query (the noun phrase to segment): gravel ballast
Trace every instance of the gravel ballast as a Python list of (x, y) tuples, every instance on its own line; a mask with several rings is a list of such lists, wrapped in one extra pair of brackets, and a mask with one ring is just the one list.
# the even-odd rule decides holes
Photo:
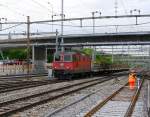
[(48, 103), (37, 106), (25, 111), (17, 113), (10, 117), (17, 117), (15, 116), (24, 117), (46, 117), (50, 115), (50, 113), (52, 113), (59, 109), (76, 101), (84, 97), (85, 96), (90, 95), (88, 94), (92, 93), (97, 92), (89, 97), (88, 97), (81, 101), (76, 104), (74, 104), (65, 109), (64, 109), (56, 114), (55, 114), (51, 116), (58, 117), (72, 117), (79, 116), (83, 113), (87, 112), (91, 107), (91, 106), (96, 104), (98, 101), (102, 100), (123, 85), (127, 82), (127, 76), (121, 76), (123, 77), (119, 77), (119, 81), (115, 82), (115, 80), (114, 79), (97, 85), (91, 87), (77, 92), (70, 95), (59, 98), (53, 101), (48, 102)]

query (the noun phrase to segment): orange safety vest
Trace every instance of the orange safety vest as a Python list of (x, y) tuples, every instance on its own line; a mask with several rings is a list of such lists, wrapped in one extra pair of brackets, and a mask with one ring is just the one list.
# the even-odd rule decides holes
[(134, 90), (135, 86), (136, 79), (136, 75), (134, 74), (130, 74), (129, 77), (128, 81), (129, 83), (129, 88), (132, 90)]
[(134, 74), (130, 74), (132, 75), (129, 75), (129, 77), (128, 81), (131, 82), (135, 82), (136, 80), (136, 76)]

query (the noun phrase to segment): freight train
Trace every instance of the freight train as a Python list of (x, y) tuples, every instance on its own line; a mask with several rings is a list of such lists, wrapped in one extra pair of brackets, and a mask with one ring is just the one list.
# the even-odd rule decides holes
[(125, 65), (119, 64), (110, 64), (102, 63), (92, 62), (94, 61), (92, 57), (84, 53), (75, 51), (77, 52), (58, 52), (54, 54), (54, 59), (52, 63), (52, 68), (54, 77), (58, 78), (59, 79), (69, 79), (75, 76), (87, 75), (90, 76), (96, 74), (98, 74), (104, 72), (121, 71), (126, 70), (129, 68)]

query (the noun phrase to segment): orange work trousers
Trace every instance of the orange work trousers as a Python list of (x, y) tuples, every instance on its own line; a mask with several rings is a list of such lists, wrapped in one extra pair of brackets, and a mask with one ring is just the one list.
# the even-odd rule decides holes
[(132, 90), (134, 90), (135, 86), (135, 79), (133, 78), (129, 78), (129, 88)]

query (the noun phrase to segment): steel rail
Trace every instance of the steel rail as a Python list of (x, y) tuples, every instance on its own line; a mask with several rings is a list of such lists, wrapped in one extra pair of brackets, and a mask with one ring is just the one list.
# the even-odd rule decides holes
[[(123, 90), (126, 85), (128, 85), (128, 83), (126, 84), (118, 90), (108, 97), (103, 101), (101, 102), (90, 110), (89, 112), (84, 115), (84, 117), (91, 117), (93, 115), (99, 110), (109, 101), (116, 96), (119, 92)], [(133, 98), (132, 96), (131, 102), (124, 117), (131, 117), (133, 111), (137, 100), (140, 93), (141, 88), (144, 81), (144, 78), (141, 83), (140, 88), (135, 92)]]
[[(96, 81), (93, 80), (93, 82), (88, 81), (85, 86), (80, 86), (81, 84), (85, 84), (85, 82), (83, 83), (74, 84), (75, 87), (77, 85), (79, 88), (72, 89), (70, 92), (70, 90), (62, 93), (59, 93), (53, 96), (47, 97), (46, 98), (46, 99), (41, 100), (37, 102), (35, 101), (36, 102), (32, 102), (29, 104), (21, 105), (23, 106), (14, 109), (10, 108), (8, 109), (7, 107), (8, 111), (7, 109), (5, 113), (5, 109), (2, 113), (2, 110), (0, 114), (1, 117), (5, 117), (12, 114), (17, 112), (20, 111), (25, 110), (23, 109), (28, 109), (34, 106), (45, 103), (52, 100), (56, 99), (60, 97), (65, 96), (78, 91), (89, 87), (103, 82), (110, 80), (111, 78), (106, 79), (105, 77), (104, 79), (102, 79), (98, 81), (94, 80)], [(9, 101), (2, 103), (0, 103), (0, 108), (4, 107), (3, 106), (5, 107), (7, 105), (18, 102), (18, 101), (20, 102), (21, 100), (25, 102), (28, 100), (29, 100), (28, 98), (30, 97), (30, 99), (35, 97), (45, 94), (49, 93), (48, 92), (44, 92), (43, 94), (42, 93), (30, 96), (19, 99), (16, 99), (14, 103), (14, 101)], [(49, 91), (51, 94), (51, 92), (60, 91), (66, 89), (66, 91), (69, 87), (71, 88), (74, 86), (72, 85), (68, 86), (66, 86), (62, 88), (60, 88), (53, 90)]]
[[(51, 116), (56, 114), (61, 111), (73, 105), (78, 103), (91, 96), (95, 94), (100, 91), (101, 91), (101, 89), (96, 91), (95, 91), (85, 96), (78, 100), (67, 105), (61, 108), (57, 109), (50, 113), (45, 116), (47, 117), (51, 117)], [(126, 75), (125, 73), (124, 75)]]
[(3, 78), (11, 78), (9, 77), (14, 78), (23, 78), (29, 76), (36, 77), (40, 76), (44, 76), (48, 74), (46, 73), (42, 73), (44, 74), (33, 74), (27, 75), (29, 74), (25, 74), (11, 75), (0, 75), (0, 79)]
[(125, 88), (124, 87), (128, 85), (128, 83), (127, 83), (118, 90), (116, 91), (115, 92), (105, 99), (103, 99), (105, 100), (101, 102), (90, 110), (90, 111), (85, 114), (84, 117), (91, 117), (93, 115), (99, 110), (109, 101), (121, 91)]
[(54, 112), (49, 113), (46, 117), (52, 117), (50, 116), (54, 115), (59, 112), (73, 105), (78, 103), (91, 96), (95, 94), (100, 91), (102, 91), (100, 90), (102, 89), (98, 90), (87, 95), (78, 100), (67, 105), (66, 106), (53, 111)]
[[(18, 90), (29, 88), (40, 86), (51, 84), (64, 82), (67, 80), (46, 80), (42, 81), (29, 81), (17, 82), (17, 85), (15, 81), (15, 83), (8, 82), (10, 83), (0, 84), (0, 93), (8, 92)], [(115, 75), (111, 75), (114, 76), (119, 76), (117, 74)], [(122, 74), (120, 75), (124, 75), (126, 74)]]
[(58, 81), (60, 80), (51, 81), (53, 80), (49, 81), (48, 80), (44, 82), (43, 81), (39, 82), (41, 81), (37, 82), (25, 83), (26, 84), (21, 83), (21, 84), (14, 86), (16, 85), (7, 87), (3, 87), (1, 88), (0, 86), (0, 93), (4, 93), (17, 90), (25, 89), (35, 87), (46, 85), (51, 84), (63, 82), (66, 82), (64, 81)]
[(98, 80), (100, 79), (93, 79), (95, 80), (90, 80), (83, 82), (72, 84), (74, 85), (69, 85), (58, 88), (50, 90), (49, 91), (43, 92), (36, 94), (32, 94), (32, 95), (19, 98), (17, 98), (17, 99), (4, 102), (2, 102), (0, 103), (0, 107), (7, 104), (13, 103), (14, 101), (18, 101), (23, 100), (27, 98), (31, 98), (39, 96), (45, 94), (54, 92), (68, 88), (75, 86), (81, 85), (86, 83), (93, 82)]
[(135, 105), (139, 96), (142, 86), (144, 82), (144, 79), (142, 79), (139, 89), (138, 88), (134, 95), (128, 108), (126, 112), (124, 117), (131, 117), (134, 109), (135, 107)]

